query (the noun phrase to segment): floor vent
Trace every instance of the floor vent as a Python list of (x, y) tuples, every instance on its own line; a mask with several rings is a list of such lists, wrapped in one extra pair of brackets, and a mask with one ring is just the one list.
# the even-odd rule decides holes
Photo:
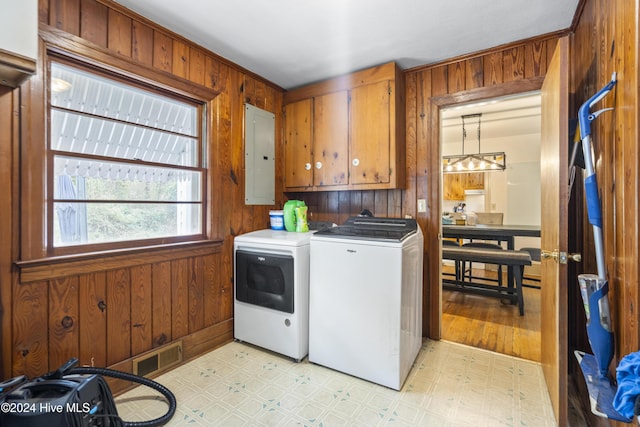
[(133, 360), (133, 373), (142, 376), (147, 376), (162, 371), (171, 366), (180, 363), (182, 360), (182, 341), (171, 344), (147, 354)]

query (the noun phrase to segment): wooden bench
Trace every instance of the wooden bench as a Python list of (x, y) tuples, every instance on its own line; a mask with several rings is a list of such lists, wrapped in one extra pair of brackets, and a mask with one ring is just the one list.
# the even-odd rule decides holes
[(453, 290), (472, 293), (480, 295), (509, 300), (513, 304), (518, 303), (520, 315), (524, 315), (524, 303), (522, 289), (522, 273), (524, 266), (533, 264), (529, 252), (509, 250), (456, 247), (451, 247), (447, 246), (442, 248), (442, 258), (458, 262), (463, 261), (503, 265), (507, 267), (513, 275), (515, 284), (510, 282), (506, 287), (492, 284), (487, 284), (457, 279), (443, 279), (443, 289)]

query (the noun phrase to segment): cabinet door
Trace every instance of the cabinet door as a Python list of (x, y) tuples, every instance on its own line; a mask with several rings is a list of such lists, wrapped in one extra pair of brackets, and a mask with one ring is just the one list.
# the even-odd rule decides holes
[(284, 187), (308, 187), (313, 185), (313, 170), (312, 165), (313, 161), (311, 148), (312, 142), (312, 123), (313, 99), (305, 99), (285, 106), (285, 144)]
[(326, 95), (315, 97), (314, 102), (313, 139), (314, 177), (314, 186), (327, 186), (348, 184), (348, 103), (348, 91), (342, 91)]
[(464, 190), (463, 185), (464, 173), (446, 173), (442, 175), (443, 177), (443, 200), (452, 200), (459, 201), (464, 200)]
[(390, 162), (390, 81), (383, 81), (358, 87), (351, 90), (350, 114), (350, 157), (351, 161), (350, 168), (350, 184), (357, 184), (389, 183)]
[(479, 190), (484, 189), (484, 172), (479, 172), (477, 173), (469, 173), (465, 174), (466, 176), (466, 184), (464, 185), (464, 189), (470, 189)]

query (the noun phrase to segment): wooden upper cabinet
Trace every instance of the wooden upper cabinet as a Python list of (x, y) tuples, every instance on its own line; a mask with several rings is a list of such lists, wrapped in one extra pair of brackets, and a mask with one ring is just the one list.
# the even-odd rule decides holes
[(484, 172), (479, 172), (477, 173), (449, 173), (443, 174), (443, 200), (463, 201), (465, 198), (464, 190), (480, 190), (484, 189)]
[[(289, 153), (290, 148), (287, 144), (285, 156), (285, 191), (361, 190), (403, 188), (405, 184), (405, 162), (404, 76), (394, 62), (382, 65), (297, 89), (286, 93), (284, 99), (286, 119), (288, 123), (291, 106), (312, 99), (313, 121), (311, 127), (312, 136), (310, 144), (313, 156), (312, 165), (312, 185), (290, 178), (297, 168), (289, 164), (299, 153)], [(288, 145), (293, 124), (285, 123), (285, 141)]]
[(351, 102), (350, 106), (351, 116), (350, 126), (351, 144), (351, 162), (350, 167), (352, 184), (370, 184), (389, 183), (390, 155), (390, 93), (389, 80), (357, 87), (351, 91)]
[(309, 187), (313, 185), (312, 154), (312, 133), (313, 99), (305, 99), (285, 106), (285, 162), (284, 175), (285, 187)]
[(481, 172), (476, 173), (465, 173), (466, 177), (465, 182), (464, 189), (475, 190), (480, 190), (484, 189), (484, 179), (485, 173)]
[(348, 150), (348, 139), (349, 95), (347, 91), (341, 91), (295, 102), (285, 106), (285, 188), (305, 189), (325, 187), (348, 184), (349, 165)]
[(349, 95), (347, 91), (340, 91), (331, 94), (315, 97), (314, 102), (313, 129), (314, 185), (319, 187), (348, 184), (349, 164), (348, 139)]
[(464, 189), (461, 180), (463, 174), (457, 173), (448, 173), (443, 175), (443, 199), (446, 200), (460, 201), (464, 200)]

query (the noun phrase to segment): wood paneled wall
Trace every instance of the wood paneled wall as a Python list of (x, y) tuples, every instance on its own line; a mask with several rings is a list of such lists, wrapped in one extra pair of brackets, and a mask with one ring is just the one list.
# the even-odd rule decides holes
[[(13, 371), (32, 376), (59, 366), (71, 357), (78, 357), (83, 365), (112, 366), (152, 349), (178, 339), (183, 339), (215, 325), (219, 325), (206, 334), (207, 340), (218, 344), (230, 339), (232, 308), (229, 296), (232, 292), (217, 278), (220, 273), (219, 256), (216, 250), (207, 249), (199, 252), (214, 252), (202, 255), (197, 253), (176, 255), (168, 252), (155, 256), (144, 255), (128, 261), (117, 268), (95, 266), (83, 274), (65, 275), (59, 272), (57, 277), (32, 281), (21, 281), (14, 286), (12, 326), (13, 334)], [(185, 353), (193, 355), (192, 350), (186, 346)]]
[[(0, 376), (4, 378), (23, 373), (33, 376), (54, 368), (68, 356), (79, 355), (82, 363), (111, 364), (126, 370), (133, 355), (182, 336), (185, 341), (185, 357), (192, 357), (231, 337), (233, 236), (268, 226), (268, 207), (244, 207), (242, 120), (245, 101), (276, 114), (276, 129), (281, 129), (282, 89), (108, 0), (40, 0), (41, 33), (64, 33), (70, 41), (122, 59), (177, 82), (216, 90), (219, 94), (210, 104), (210, 132), (211, 184), (208, 234), (221, 242), (204, 254), (179, 252), (169, 258), (135, 255), (126, 262), (106, 258), (86, 269), (48, 278), (23, 281), (14, 261), (42, 258), (43, 222), (24, 213), (41, 211), (44, 194), (18, 192), (18, 171), (22, 187), (37, 188), (43, 178), (38, 171), (45, 132), (41, 121), (44, 115), (43, 65), (27, 84), (16, 90), (0, 89), (0, 182), (3, 188), (11, 188), (10, 209), (0, 210), (0, 232), (7, 237), (0, 248), (1, 347)], [(310, 206), (311, 219), (340, 222), (366, 208), (378, 216), (416, 216), (425, 234), (425, 335), (440, 337), (432, 319), (439, 307), (439, 295), (430, 294), (430, 280), (437, 276), (440, 214), (439, 147), (433, 110), (445, 105), (498, 96), (539, 86), (558, 36), (552, 35), (406, 71), (407, 177), (405, 190), (392, 190), (282, 194), (281, 179), (276, 180), (277, 208), (287, 199), (302, 199)], [(572, 39), (572, 83), (576, 106), (608, 80), (612, 71), (618, 71), (619, 81), (615, 96), (605, 103), (615, 103), (616, 111), (599, 117), (593, 138), (601, 142), (597, 157), (605, 220), (605, 238), (616, 332), (618, 359), (639, 347), (638, 314), (638, 178), (638, 36), (636, 4), (625, 1), (585, 0)], [(427, 199), (427, 213), (417, 213), (416, 200)], [(593, 254), (586, 253), (584, 271), (591, 269)], [(281, 159), (282, 141), (277, 134), (276, 155)], [(19, 108), (18, 96), (30, 101)], [(282, 177), (282, 164), (277, 165), (277, 176)], [(64, 263), (55, 271), (65, 271)]]
[[(603, 225), (605, 249), (605, 259), (610, 289), (609, 298), (614, 326), (616, 355), (610, 369), (615, 376), (615, 367), (622, 357), (640, 349), (640, 317), (638, 310), (640, 306), (640, 292), (638, 282), (640, 246), (638, 207), (640, 172), (639, 118), (640, 110), (638, 95), (639, 80), (638, 21), (638, 2), (623, 1), (586, 0), (571, 40), (572, 88), (575, 98), (576, 109), (610, 80), (613, 72), (617, 72), (618, 83), (613, 93), (595, 106), (594, 110), (613, 106), (614, 111), (602, 114), (592, 123), (596, 168), (603, 209)], [(591, 226), (585, 221), (584, 228), (585, 242), (581, 272), (592, 273), (596, 271)], [(584, 332), (584, 310), (579, 306), (575, 315), (576, 322), (568, 326)], [(610, 422), (591, 415), (591, 425), (626, 425), (618, 422)], [(591, 352), (585, 334), (575, 344), (579, 349)], [(584, 381), (578, 376), (577, 380), (580, 386)], [(587, 392), (583, 390), (584, 403)]]
[[(444, 63), (407, 70), (406, 75), (406, 159), (407, 175), (405, 190), (390, 190), (308, 193), (287, 193), (287, 198), (302, 200), (309, 206), (312, 220), (342, 222), (349, 216), (357, 214), (366, 208), (376, 216), (389, 217), (401, 217), (407, 215), (417, 218), (425, 236), (424, 303), (423, 332), (425, 336), (440, 338), (439, 319), (441, 299), (439, 292), (434, 292), (431, 284), (439, 280), (440, 249), (439, 234), (441, 211), (440, 150), (437, 127), (439, 127), (436, 108), (449, 104), (461, 103), (539, 89), (549, 60), (554, 51), (558, 35), (551, 35), (533, 40), (512, 44), (476, 54), (453, 59)], [(417, 213), (417, 199), (427, 199), (427, 212)]]
[[(638, 320), (638, 257), (639, 253), (638, 224), (639, 166), (638, 121), (640, 108), (638, 104), (638, 11), (634, 2), (616, 1), (612, 2), (589, 0), (586, 4), (572, 40), (573, 88), (576, 108), (590, 97), (610, 80), (613, 72), (617, 73), (618, 83), (613, 93), (595, 106), (594, 110), (613, 106), (613, 111), (601, 115), (593, 122), (592, 129), (596, 152), (596, 169), (602, 200), (605, 249), (610, 288), (610, 297), (615, 303), (615, 315), (617, 335), (617, 350), (620, 356), (639, 350), (640, 344)], [(592, 244), (587, 246), (583, 265), (586, 272), (595, 271), (595, 257)], [(590, 226), (585, 224), (585, 234), (590, 235)]]
[[(2, 378), (23, 374), (33, 377), (53, 369), (74, 355), (83, 364), (131, 370), (131, 358), (144, 352), (179, 339), (183, 340), (183, 358), (189, 359), (232, 339), (233, 293), (233, 236), (268, 226), (270, 206), (244, 206), (244, 158), (243, 135), (244, 104), (248, 103), (276, 114), (276, 129), (281, 128), (282, 89), (203, 48), (108, 0), (39, 0), (40, 35), (42, 39), (38, 73), (18, 89), (0, 91), (0, 115), (2, 122), (15, 123), (15, 128), (2, 126), (0, 137), (1, 163), (0, 178), (3, 188), (13, 188), (11, 202), (15, 212), (4, 210), (0, 215), (0, 231), (12, 237), (12, 244), (3, 244), (0, 253), (0, 295), (2, 306), (2, 350), (0, 364)], [(136, 251), (95, 257), (48, 261), (44, 243), (45, 158), (45, 56), (48, 48), (82, 57), (107, 59), (119, 69), (142, 74), (143, 79), (197, 94), (218, 92), (208, 104), (208, 158), (209, 164), (207, 224), (209, 243), (189, 244), (169, 250)], [(282, 206), (282, 185), (278, 181), (276, 205)], [(279, 133), (276, 142), (276, 156), (281, 157), (282, 145)], [(14, 151), (23, 153), (20, 164)], [(18, 169), (22, 187), (18, 193)], [(18, 95), (25, 101), (19, 109)]]

